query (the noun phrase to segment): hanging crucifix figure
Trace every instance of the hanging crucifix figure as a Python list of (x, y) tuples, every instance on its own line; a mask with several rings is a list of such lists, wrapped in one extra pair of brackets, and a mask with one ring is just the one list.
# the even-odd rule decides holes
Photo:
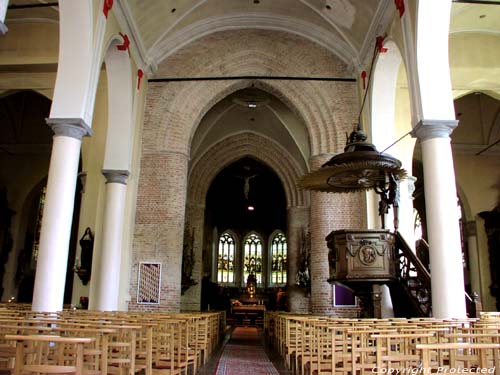
[(250, 187), (250, 179), (251, 179), (257, 176), (257, 174), (255, 174), (251, 176), (247, 176), (241, 177), (243, 176), (237, 176), (238, 178), (242, 178), (244, 181), (243, 188), (243, 192), (246, 200), (248, 201), (249, 197)]
[(250, 186), (250, 182), (249, 184), (250, 179), (255, 177), (257, 175), (251, 175), (253, 176), (248, 176), (244, 177), (244, 195), (247, 200), (249, 199)]

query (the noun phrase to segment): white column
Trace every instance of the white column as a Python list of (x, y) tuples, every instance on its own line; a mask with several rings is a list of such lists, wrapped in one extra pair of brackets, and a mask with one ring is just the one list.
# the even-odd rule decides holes
[(431, 274), (432, 306), (433, 316), (437, 318), (466, 318), (466, 310), (462, 258), (455, 178), (450, 139), (449, 135), (457, 125), (457, 120), (422, 120), (414, 129), (413, 133), (421, 140), (424, 173), (427, 225)]
[[(400, 181), (399, 187), (400, 197), (398, 210), (399, 214), (399, 225), (398, 230), (409, 245), (411, 249), (415, 252), (415, 240), (414, 225), (413, 202), (413, 195), (415, 188), (415, 177), (411, 176), (407, 176), (404, 180)], [(388, 220), (392, 219), (393, 211), (391, 207), (391, 213), (388, 217)]]
[(7, 0), (0, 0), (0, 33), (5, 34), (8, 30), (7, 26), (5, 24), (5, 19), (9, 1)]
[(40, 238), (40, 243), (35, 280), (32, 307), (33, 311), (47, 311), (52, 312), (62, 310), (63, 304), (69, 245), (73, 215), (76, 184), (80, 154), (81, 142), (83, 136), (92, 134), (90, 129), (81, 119), (48, 119), (47, 122), (55, 132), (53, 143), (47, 185), (46, 199), (43, 214)]
[(102, 246), (100, 254), (99, 275), (99, 284), (97, 287), (97, 303), (93, 304), (95, 309), (103, 311), (114, 311), (118, 309), (120, 280), (124, 212), (126, 193), (126, 180), (129, 174), (129, 171), (109, 170), (103, 170), (103, 174), (106, 178), (106, 199), (105, 203), (102, 233)]
[(384, 320), (386, 318), (390, 318), (394, 317), (394, 312), (392, 300), (389, 287), (388, 286), (384, 284), (385, 285), (381, 285), (381, 316)]

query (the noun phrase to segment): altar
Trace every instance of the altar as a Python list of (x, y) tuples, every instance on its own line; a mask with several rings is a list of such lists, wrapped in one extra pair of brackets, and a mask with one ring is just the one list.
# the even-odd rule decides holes
[(263, 327), (264, 315), (266, 309), (264, 304), (256, 304), (254, 305), (237, 305), (231, 307), (231, 315), (236, 326), (250, 326)]

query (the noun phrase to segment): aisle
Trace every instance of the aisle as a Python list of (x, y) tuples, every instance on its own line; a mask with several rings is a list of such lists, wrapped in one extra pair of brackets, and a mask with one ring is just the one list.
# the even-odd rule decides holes
[(266, 354), (262, 345), (262, 338), (257, 328), (253, 327), (236, 327), (233, 332), (229, 341), (225, 346), (219, 361), (215, 375), (238, 375), (242, 374), (257, 375), (263, 374), (279, 375), (279, 373), (271, 362)]

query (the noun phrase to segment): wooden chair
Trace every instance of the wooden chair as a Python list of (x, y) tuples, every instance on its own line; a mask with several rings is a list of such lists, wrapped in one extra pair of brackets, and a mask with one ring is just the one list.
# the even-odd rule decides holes
[(397, 370), (418, 368), (421, 364), (421, 357), (416, 347), (417, 344), (427, 344), (432, 343), (435, 338), (435, 333), (431, 332), (427, 332), (417, 333), (413, 332), (409, 333), (398, 333), (380, 333), (372, 335), (376, 342), (376, 366), (377, 372), (387, 372)]
[(15, 341), (16, 345), (16, 349), (15, 364), (13, 374), (18, 375), (29, 373), (45, 373), (43, 374), (73, 373), (76, 375), (85, 375), (84, 358), (84, 351), (85, 345), (90, 345), (94, 339), (90, 338), (63, 337), (48, 335), (6, 335), (5, 339)]
[[(468, 372), (480, 370), (481, 371), (487, 371), (492, 368), (497, 375), (500, 373), (500, 344), (488, 344), (482, 343), (478, 344), (470, 343), (437, 343), (435, 344), (417, 344), (416, 348), (421, 351), (423, 374), (430, 374), (436, 372), (453, 372), (458, 373), (459, 369), (467, 369)], [(435, 362), (431, 358), (447, 358), (446, 363)], [(432, 353), (438, 351), (445, 351), (449, 355), (436, 355)]]

